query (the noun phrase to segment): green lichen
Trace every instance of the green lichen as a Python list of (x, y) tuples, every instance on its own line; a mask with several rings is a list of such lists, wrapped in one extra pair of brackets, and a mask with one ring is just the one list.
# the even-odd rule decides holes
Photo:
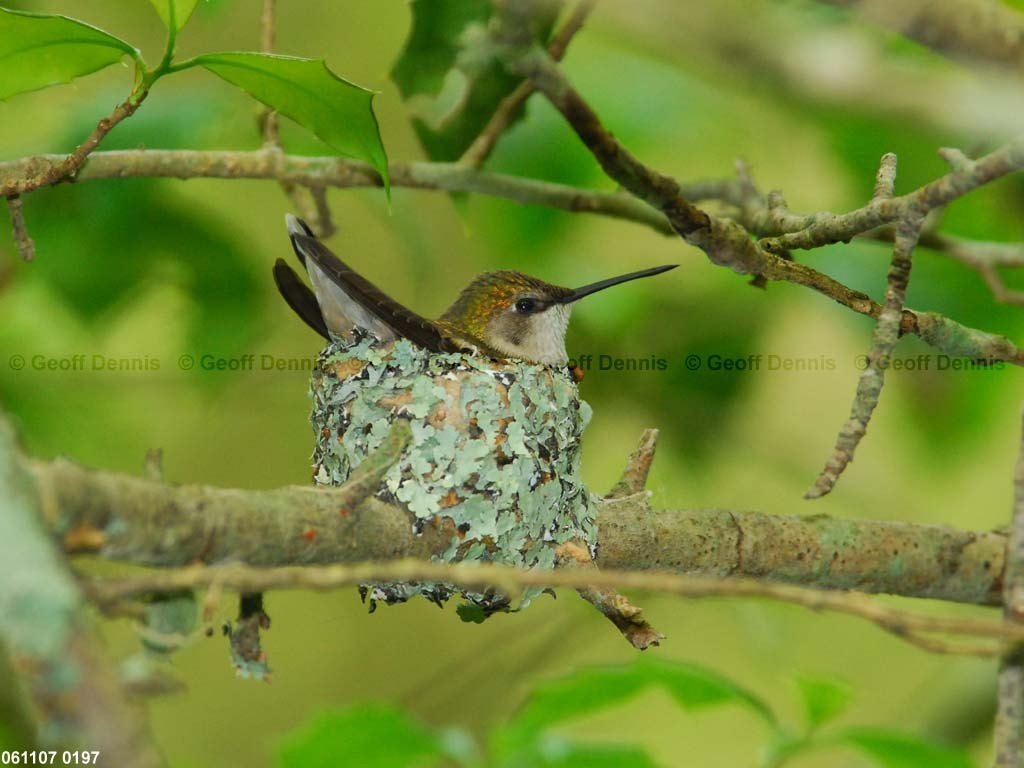
[[(334, 341), (322, 352), (311, 381), (312, 423), (318, 437), (314, 454), (315, 480), (319, 485), (342, 485), (361, 461), (377, 448), (396, 419), (409, 419), (412, 433), (410, 445), (385, 476), (377, 495), (408, 509), (417, 533), (430, 523), (457, 531), (439, 561), (484, 561), (534, 568), (553, 568), (556, 545), (573, 540), (597, 544), (591, 503), (579, 475), (580, 437), (590, 417), (590, 408), (579, 397), (576, 385), (566, 370), (517, 362), (500, 363), (463, 354), (431, 354), (403, 339), (385, 346), (371, 337), (351, 342)], [(429, 583), (407, 584), (391, 583), (366, 586), (372, 601), (401, 602), (419, 593), (440, 604), (457, 591), (452, 585)], [(487, 613), (511, 608), (506, 595), (462, 591), (462, 596)], [(517, 608), (525, 606), (540, 590), (526, 592)]]

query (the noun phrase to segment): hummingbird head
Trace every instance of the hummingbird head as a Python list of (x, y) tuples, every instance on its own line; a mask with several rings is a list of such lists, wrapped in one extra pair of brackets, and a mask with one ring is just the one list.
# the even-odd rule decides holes
[(573, 304), (583, 297), (620, 283), (665, 272), (678, 265), (665, 265), (604, 280), (574, 289), (557, 286), (518, 272), (506, 271), (483, 273), (473, 280), (441, 318), (441, 322), (455, 332), (480, 342), (488, 349), (503, 356), (544, 364), (560, 365), (569, 361), (565, 346), (565, 336)]

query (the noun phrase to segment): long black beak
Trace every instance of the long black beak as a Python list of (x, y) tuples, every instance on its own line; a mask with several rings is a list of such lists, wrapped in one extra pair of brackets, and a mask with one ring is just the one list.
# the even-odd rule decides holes
[(656, 275), (677, 268), (678, 264), (672, 264), (647, 269), (599, 281), (573, 290), (571, 294), (559, 302), (565, 304), (574, 302), (584, 297), (618, 284), (645, 277)]

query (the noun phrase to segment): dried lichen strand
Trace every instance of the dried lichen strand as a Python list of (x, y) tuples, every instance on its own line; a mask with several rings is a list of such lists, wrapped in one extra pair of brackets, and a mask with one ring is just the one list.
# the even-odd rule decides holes
[[(314, 476), (316, 484), (334, 486), (345, 483), (353, 469), (378, 447), (397, 419), (409, 419), (413, 439), (381, 483), (377, 497), (403, 506), (411, 515), (416, 534), (429, 527), (453, 531), (449, 547), (436, 559), (444, 562), (483, 561), (549, 569), (555, 567), (555, 546), (573, 540), (597, 546), (593, 507), (579, 475), (580, 439), (591, 413), (567, 370), (514, 362), (500, 363), (464, 355), (427, 353), (404, 339), (384, 346), (371, 337), (350, 342), (334, 341), (323, 351), (311, 380), (312, 422), (315, 431)], [(368, 585), (371, 601), (401, 602), (419, 593), (440, 604), (457, 591), (450, 585), (431, 583)], [(510, 595), (463, 591), (462, 595), (485, 614), (513, 607)], [(540, 590), (520, 595), (516, 608), (524, 607)]]

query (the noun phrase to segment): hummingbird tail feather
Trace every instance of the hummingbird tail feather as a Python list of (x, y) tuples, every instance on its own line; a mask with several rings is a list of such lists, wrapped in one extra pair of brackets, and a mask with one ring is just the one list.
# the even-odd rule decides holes
[[(439, 352), (458, 351), (457, 347), (436, 324), (401, 305), (347, 265), (317, 239), (310, 235), (293, 231), (289, 220), (289, 228), (294, 248), (305, 260), (321, 310), (329, 328), (337, 334), (346, 333), (354, 326), (366, 329), (383, 340), (403, 337), (426, 349)], [(334, 326), (336, 317), (348, 326), (340, 330)]]
[[(288, 212), (285, 216), (286, 225), (290, 238), (294, 238), (295, 235), (303, 235), (315, 238), (315, 235), (307, 223), (302, 219)], [(296, 245), (294, 239), (292, 239), (293, 249), (297, 257), (304, 267), (306, 266), (305, 256)]]
[(279, 292), (294, 312), (311, 328), (326, 339), (330, 340), (328, 329), (314, 293), (282, 259), (277, 259), (273, 269), (274, 278)]

